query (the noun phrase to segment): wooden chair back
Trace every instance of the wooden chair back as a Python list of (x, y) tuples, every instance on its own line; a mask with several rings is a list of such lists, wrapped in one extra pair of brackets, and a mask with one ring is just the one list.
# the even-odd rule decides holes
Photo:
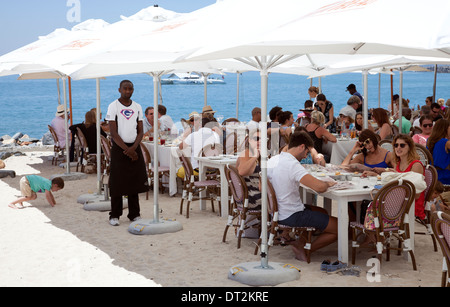
[(376, 231), (380, 234), (385, 231), (391, 231), (394, 229), (404, 229), (405, 215), (407, 215), (415, 197), (415, 187), (409, 180), (395, 180), (384, 186), (377, 193), (372, 203), (376, 206), (376, 210), (374, 210), (374, 216), (379, 219), (379, 227)]
[(445, 212), (441, 211), (434, 211), (431, 217), (431, 223), (433, 232), (439, 243), (443, 257), (443, 264), (441, 284), (442, 287), (450, 287), (450, 278), (448, 278), (448, 269), (450, 266), (450, 215)]
[(415, 145), (417, 153), (419, 154), (420, 158), (421, 161), (424, 166), (429, 165), (433, 165), (433, 159), (432, 155), (428, 149), (424, 146), (416, 143)]
[(232, 192), (233, 199), (237, 207), (243, 209), (247, 207), (248, 203), (248, 190), (247, 185), (243, 177), (239, 173), (236, 167), (229, 165), (225, 169), (225, 174), (227, 178), (231, 192)]

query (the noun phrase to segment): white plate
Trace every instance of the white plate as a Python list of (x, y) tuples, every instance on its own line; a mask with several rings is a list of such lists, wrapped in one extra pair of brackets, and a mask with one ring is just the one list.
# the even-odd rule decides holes
[(207, 157), (211, 160), (220, 160), (224, 158), (220, 156), (210, 156), (212, 157)]

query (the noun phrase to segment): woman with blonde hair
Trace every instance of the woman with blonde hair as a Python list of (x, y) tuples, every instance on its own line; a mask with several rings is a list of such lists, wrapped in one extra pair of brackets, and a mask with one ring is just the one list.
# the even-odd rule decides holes
[[(84, 123), (80, 125), (80, 129), (83, 133), (86, 139), (90, 154), (95, 153), (97, 153), (97, 139), (96, 116), (96, 112), (93, 110), (89, 110), (85, 115), (85, 119)], [(100, 131), (101, 135), (105, 136), (106, 137), (107, 136), (105, 132), (101, 129)]]
[(319, 88), (314, 86), (311, 86), (310, 88), (309, 86), (308, 93), (310, 97), (310, 101), (311, 99), (313, 102), (313, 106), (317, 101), (317, 96), (319, 93)]
[(335, 136), (331, 134), (328, 130), (323, 127), (325, 121), (325, 117), (322, 112), (314, 110), (316, 111), (311, 112), (311, 123), (305, 127), (307, 132), (312, 138), (314, 143), (314, 147), (318, 153), (323, 154), (327, 163), (330, 161), (330, 157), (324, 154), (322, 148), (323, 142), (327, 143), (329, 141), (334, 143), (338, 142)]
[[(395, 136), (392, 144), (393, 144), (396, 162), (395, 171), (401, 173), (410, 172), (410, 171), (418, 173), (424, 175), (425, 169), (416, 150), (415, 143), (409, 135), (405, 134), (400, 134)], [(425, 218), (424, 208), (425, 192), (425, 191), (416, 196), (415, 205), (415, 215), (421, 219)]]

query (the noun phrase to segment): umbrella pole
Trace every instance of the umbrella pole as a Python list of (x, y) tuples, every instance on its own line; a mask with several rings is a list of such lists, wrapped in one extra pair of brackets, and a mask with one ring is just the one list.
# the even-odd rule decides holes
[(203, 73), (202, 72), (204, 83), (204, 106), (208, 105), (207, 104), (207, 79), (209, 74)]
[(379, 73), (378, 76), (379, 77), (378, 80), (379, 81), (378, 84), (378, 108), (382, 107), (381, 106), (381, 73)]
[(101, 195), (102, 191), (101, 176), (101, 140), (100, 136), (101, 132), (100, 120), (101, 120), (100, 116), (101, 110), (100, 103), (101, 99), (100, 94), (100, 80), (98, 77), (96, 80), (96, 95), (97, 93), (96, 100), (96, 122), (97, 136), (96, 134), (97, 140), (96, 147), (97, 153), (97, 183), (98, 195)]
[[(394, 114), (394, 107), (393, 94), (394, 96), (393, 91), (393, 76), (391, 73), (390, 77), (391, 93), (391, 114), (392, 112), (391, 116), (395, 115)], [(391, 71), (392, 73), (392, 68)]]
[[(163, 71), (157, 72), (146, 73), (153, 78), (153, 87), (154, 91), (153, 95), (154, 111), (154, 145), (153, 168), (154, 177), (153, 178), (154, 212), (153, 220), (148, 220), (141, 219), (130, 224), (128, 230), (130, 233), (138, 235), (152, 235), (177, 232), (183, 229), (182, 225), (178, 221), (167, 219), (160, 219), (159, 214), (159, 205), (158, 201), (159, 195), (159, 174), (158, 167), (159, 163), (158, 154), (158, 139), (159, 132), (157, 112), (158, 108), (158, 90), (161, 76), (166, 72)], [(150, 164), (148, 168), (152, 167)]]
[(400, 86), (399, 95), (399, 108), (398, 112), (399, 116), (398, 121), (399, 133), (402, 133), (402, 118), (403, 100), (403, 69), (400, 69), (399, 71), (400, 75), (399, 80), (399, 88)]
[(72, 78), (68, 77), (68, 81), (69, 97), (69, 106), (70, 106), (69, 108), (71, 116), (70, 119), (70, 125), (73, 125), (73, 120), (72, 103), (72, 94), (71, 79)]
[(154, 147), (153, 168), (153, 172), (154, 176), (153, 181), (154, 206), (154, 222), (157, 223), (159, 222), (159, 205), (158, 201), (159, 195), (159, 185), (156, 183), (159, 183), (158, 168), (159, 161), (158, 152), (159, 129), (157, 113), (158, 107), (158, 92), (159, 74), (153, 74), (154, 97), (154, 117), (153, 121), (154, 125)]
[(276, 285), (284, 282), (296, 280), (300, 278), (298, 269), (289, 264), (273, 263), (269, 266), (268, 259), (268, 210), (267, 185), (268, 181), (267, 174), (267, 157), (268, 153), (267, 144), (267, 112), (268, 80), (269, 66), (275, 63), (268, 61), (267, 56), (262, 56), (254, 61), (246, 59), (236, 59), (254, 67), (260, 69), (261, 83), (261, 121), (260, 125), (261, 143), (261, 229), (260, 263), (254, 262), (242, 263), (232, 267), (228, 274), (228, 278), (252, 286), (258, 285), (259, 286)]
[(364, 129), (367, 129), (368, 127), (368, 105), (369, 101), (368, 96), (368, 71), (366, 70), (363, 71), (364, 89), (364, 93), (363, 112), (363, 118), (364, 122), (363, 125)]
[(240, 96), (239, 98), (240, 88), (240, 73), (241, 72), (237, 71), (237, 86), (236, 103), (236, 117), (238, 120), (239, 112), (239, 100)]
[(436, 102), (436, 91), (437, 75), (437, 64), (435, 64), (434, 71), (434, 75), (433, 92), (433, 101), (431, 102)]
[(261, 248), (261, 264), (262, 268), (269, 268), (268, 262), (267, 227), (268, 216), (267, 207), (267, 161), (268, 150), (267, 149), (267, 109), (268, 87), (268, 70), (261, 70), (261, 105), (262, 125), (260, 125), (261, 129), (261, 170), (262, 174), (261, 183), (261, 196), (262, 200), (261, 217), (261, 236), (262, 240), (260, 250)]
[(62, 77), (63, 83), (63, 93), (64, 97), (63, 98), (64, 102), (65, 114), (64, 118), (65, 122), (65, 127), (66, 141), (65, 139), (66, 144), (65, 149), (66, 147), (66, 174), (70, 174), (70, 157), (69, 138), (69, 129), (68, 122), (67, 103), (67, 98), (66, 77)]

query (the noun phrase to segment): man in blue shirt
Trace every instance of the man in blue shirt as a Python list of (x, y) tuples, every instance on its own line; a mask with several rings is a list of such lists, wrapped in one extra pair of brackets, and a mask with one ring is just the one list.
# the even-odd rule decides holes
[(354, 95), (360, 98), (360, 104), (356, 111), (358, 112), (362, 112), (363, 97), (362, 96), (356, 89), (356, 88), (355, 84), (349, 84), (347, 87), (347, 91), (352, 95)]

